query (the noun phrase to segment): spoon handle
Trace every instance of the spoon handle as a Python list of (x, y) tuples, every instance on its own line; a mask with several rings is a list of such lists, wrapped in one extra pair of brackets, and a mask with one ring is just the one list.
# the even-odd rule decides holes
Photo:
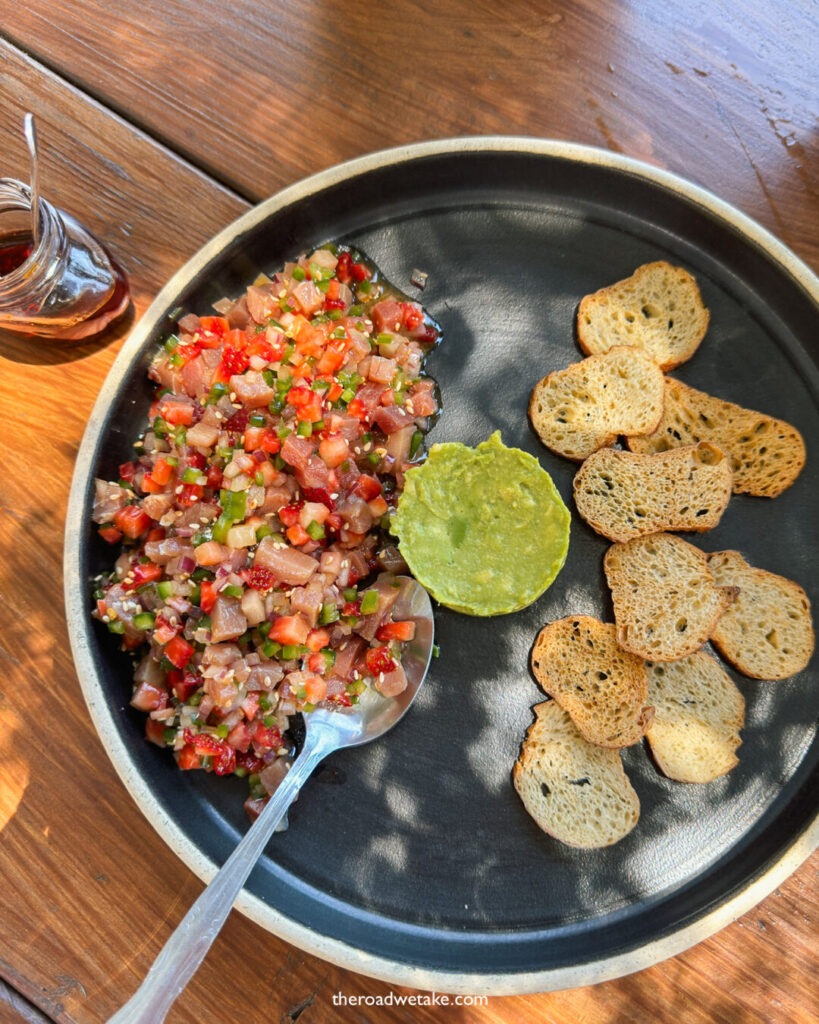
[(171, 1006), (198, 968), (224, 923), (246, 879), (277, 825), (315, 767), (336, 745), (324, 729), (308, 730), (302, 751), (258, 818), (238, 844), (229, 858), (192, 906), (163, 947), (138, 990), (109, 1020), (107, 1024), (161, 1024)]

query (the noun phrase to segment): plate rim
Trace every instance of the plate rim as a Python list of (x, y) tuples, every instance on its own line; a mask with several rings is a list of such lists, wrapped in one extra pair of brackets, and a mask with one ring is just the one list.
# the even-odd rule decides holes
[[(819, 307), (819, 279), (805, 262), (754, 219), (706, 189), (670, 171), (619, 153), (576, 143), (522, 136), (463, 136), (392, 147), (334, 165), (285, 188), (245, 212), (205, 243), (165, 284), (132, 329), (107, 374), (96, 399), (78, 451), (68, 499), (63, 560), (66, 621), (83, 623), (82, 630), (69, 629), (69, 639), (80, 687), (99, 738), (115, 770), (138, 807), (168, 847), (206, 884), (214, 877), (219, 867), (201, 852), (159, 805), (145, 779), (137, 772), (116, 729), (114, 709), (101, 692), (88, 640), (87, 607), (80, 557), (86, 487), (108, 408), (125, 374), (173, 300), (203, 267), (237, 238), (279, 210), (344, 181), (381, 168), (437, 156), (488, 153), (529, 154), (614, 169), (662, 187), (699, 206), (758, 246), (797, 282)], [(591, 962), (527, 972), (465, 973), (426, 968), (375, 955), (324, 935), (280, 913), (253, 894), (243, 889), (234, 906), (268, 932), (299, 948), (343, 968), (395, 985), (447, 993), (497, 996), (546, 992), (595, 984), (637, 972), (676, 955), (715, 934), (764, 899), (809, 857), (819, 843), (819, 812), (773, 864), (727, 900), (684, 927), (627, 952)]]

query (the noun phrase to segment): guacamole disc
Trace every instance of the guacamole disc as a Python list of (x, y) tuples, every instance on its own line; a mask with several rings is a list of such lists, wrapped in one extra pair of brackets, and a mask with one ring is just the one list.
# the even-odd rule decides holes
[(459, 443), (434, 444), (425, 463), (407, 471), (405, 486), (390, 528), (398, 536), (400, 551), (415, 577), (441, 604), (469, 615), (492, 616), (516, 611), (529, 605), (549, 587), (564, 564), (568, 548), (570, 515), (551, 479), (532, 455), (503, 445), (499, 431), (473, 449)]

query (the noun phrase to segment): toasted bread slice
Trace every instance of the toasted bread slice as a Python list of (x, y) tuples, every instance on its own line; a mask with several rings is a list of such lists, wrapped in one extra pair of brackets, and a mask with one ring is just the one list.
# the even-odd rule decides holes
[(709, 321), (709, 312), (703, 303), (696, 280), (685, 270), (662, 261), (642, 265), (629, 277), (583, 298), (580, 304), (577, 317), (577, 330), (580, 347), (587, 354), (599, 354), (616, 345), (628, 345), (642, 348), (664, 372), (690, 359), (705, 335)]
[(574, 496), (578, 511), (594, 530), (614, 541), (626, 541), (636, 537), (667, 530), (706, 531), (716, 526), (731, 497), (733, 476), (729, 461), (721, 450), (706, 442), (647, 456), (606, 448), (593, 453), (583, 464), (574, 479)]
[(787, 578), (750, 566), (738, 551), (722, 551), (711, 555), (707, 562), (718, 584), (739, 587), (738, 598), (720, 620), (711, 638), (722, 655), (742, 673), (753, 678), (768, 680), (786, 679), (804, 669), (812, 656), (815, 641), (810, 602), (803, 588)]
[(648, 435), (627, 438), (628, 447), (634, 452), (646, 454), (706, 441), (722, 449), (730, 458), (734, 475), (733, 493), (746, 493), (757, 496), (776, 497), (794, 482), (805, 463), (805, 443), (798, 430), (786, 422), (723, 400), (692, 388), (672, 378), (666, 377), (664, 411), (658, 427)]
[(534, 427), (544, 444), (559, 455), (581, 461), (597, 449), (612, 444), (620, 434), (640, 434), (654, 431), (661, 418), (664, 391), (662, 373), (653, 361), (640, 349), (616, 347), (604, 354), (596, 355), (552, 373), (540, 380), (533, 390), (529, 406), (529, 414)]
[(546, 833), (571, 846), (589, 849), (611, 845), (627, 835), (638, 821), (640, 810), (639, 800), (622, 766), (619, 752), (590, 744), (580, 735), (568, 714), (554, 701), (547, 701), (534, 707), (536, 719), (528, 731), (520, 755), (513, 768), (514, 785), (528, 812)]
[(580, 733), (588, 742), (604, 747), (619, 748), (631, 745), (641, 739), (654, 712), (647, 704), (647, 676), (643, 660), (623, 650), (616, 641), (614, 625), (578, 614), (550, 623), (541, 630), (535, 642), (531, 658), (532, 668), (540, 686), (566, 710)]
[(612, 545), (605, 555), (604, 569), (612, 594), (617, 640), (623, 648), (650, 661), (671, 661), (691, 654), (702, 646), (712, 634), (720, 618), (736, 595), (736, 588), (717, 586), (704, 552), (680, 538), (668, 533), (659, 533)]
[(647, 663), (649, 686), (649, 699), (655, 707), (655, 716), (646, 736), (657, 764), (666, 776), (681, 782), (700, 783), (710, 782), (731, 770), (739, 762), (735, 751), (741, 743), (740, 731), (744, 725), (745, 700), (735, 684), (716, 660), (704, 651), (698, 651), (682, 659), (666, 663)]

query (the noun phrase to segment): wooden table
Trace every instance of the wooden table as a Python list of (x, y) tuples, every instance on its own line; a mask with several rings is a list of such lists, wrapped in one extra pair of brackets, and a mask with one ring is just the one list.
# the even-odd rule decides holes
[[(69, 651), (61, 591), (61, 552), (68, 486), (79, 441), (97, 391), (131, 324), (166, 279), (208, 238), (251, 204), (302, 177), (346, 158), (404, 142), (468, 134), (526, 134), (595, 144), (663, 166), (706, 186), (757, 219), (819, 271), (819, 136), (816, 132), (819, 33), (813, 0), (728, 0), (520, 2), (394, 0), (365, 5), (253, 0), (145, 0), (132, 6), (103, 0), (19, 0), (0, 9), (0, 174), (27, 177), (20, 123), (27, 109), (39, 118), (45, 195), (86, 222), (108, 243), (131, 277), (135, 314), (94, 341), (63, 348), (35, 345), (0, 332), (2, 600), (0, 654), (0, 1021), (103, 1022), (135, 985), (202, 885), (163, 845), (122, 788), (87, 718)], [(805, 1022), (816, 1019), (817, 854), (762, 904), (700, 946), (636, 975), (588, 988), (545, 995), (492, 999), (482, 1007), (338, 1011), (332, 993), (386, 995), (391, 988), (303, 954), (234, 913), (205, 964), (169, 1018), (176, 1022), (408, 1021), (689, 1022)]]

